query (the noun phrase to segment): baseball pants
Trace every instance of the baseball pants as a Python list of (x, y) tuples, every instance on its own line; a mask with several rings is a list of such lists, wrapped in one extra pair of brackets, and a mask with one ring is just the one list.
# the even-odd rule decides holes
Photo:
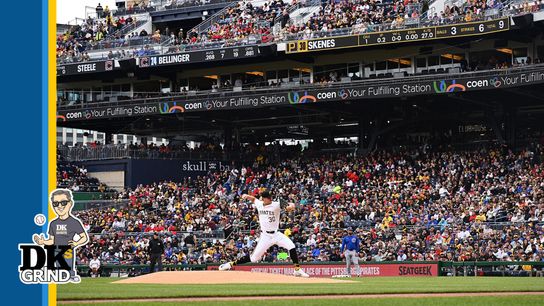
[(254, 251), (250, 256), (250, 260), (254, 263), (260, 261), (265, 253), (271, 246), (276, 245), (284, 248), (288, 250), (295, 248), (294, 244), (287, 236), (280, 232), (276, 232), (272, 234), (266, 233), (267, 232), (262, 232), (256, 247)]
[(155, 269), (155, 266), (158, 262), (158, 271), (162, 271), (162, 258), (161, 253), (157, 253), (159, 254), (151, 254), (150, 257), (150, 273), (153, 273)]
[(361, 271), (359, 264), (359, 260), (358, 253), (354, 250), (345, 250), (344, 253), (346, 261), (347, 274), (351, 276), (351, 265), (354, 265), (356, 269), (355, 273), (360, 277)]

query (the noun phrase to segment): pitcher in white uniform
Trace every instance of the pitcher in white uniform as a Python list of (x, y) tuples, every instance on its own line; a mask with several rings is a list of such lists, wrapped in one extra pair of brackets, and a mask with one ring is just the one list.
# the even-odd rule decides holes
[[(310, 277), (300, 267), (296, 250), (295, 245), (286, 235), (278, 231), (281, 211), (281, 205), (279, 201), (272, 201), (270, 191), (262, 191), (260, 200), (250, 195), (244, 194), (241, 200), (249, 200), (258, 211), (261, 233), (260, 238), (255, 249), (251, 255), (247, 255), (235, 261), (225, 263), (219, 266), (219, 270), (230, 270), (236, 265), (251, 262), (255, 263), (260, 261), (267, 250), (273, 245), (277, 245), (288, 250), (290, 257), (294, 264), (294, 276), (305, 277)], [(289, 202), (285, 209), (291, 211), (295, 209), (295, 205)]]

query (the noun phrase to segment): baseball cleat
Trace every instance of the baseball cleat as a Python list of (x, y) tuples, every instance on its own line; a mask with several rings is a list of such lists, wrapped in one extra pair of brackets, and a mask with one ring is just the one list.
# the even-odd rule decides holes
[(300, 277), (309, 278), (309, 275), (306, 273), (300, 268), (295, 270), (294, 271), (294, 276), (296, 277)]
[(223, 271), (227, 270), (231, 270), (233, 266), (232, 263), (233, 262), (226, 262), (228, 263), (224, 263), (219, 266), (218, 270)]
[(75, 276), (71, 276), (71, 278), (69, 280), (70, 282), (75, 283), (80, 283), (81, 280), (79, 276), (77, 275), (73, 275)]

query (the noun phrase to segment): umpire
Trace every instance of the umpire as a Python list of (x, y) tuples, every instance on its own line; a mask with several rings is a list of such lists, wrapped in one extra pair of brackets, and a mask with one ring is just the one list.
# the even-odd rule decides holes
[(153, 235), (153, 239), (149, 240), (148, 250), (150, 254), (150, 273), (156, 272), (155, 271), (155, 266), (158, 261), (158, 271), (162, 271), (162, 256), (164, 252), (164, 246), (163, 242), (159, 239), (159, 235), (156, 231)]
[(355, 267), (357, 276), (360, 277), (361, 271), (359, 264), (359, 259), (358, 254), (360, 250), (360, 245), (361, 241), (357, 236), (353, 234), (353, 230), (351, 228), (347, 231), (347, 235), (342, 239), (341, 251), (346, 259), (347, 275), (351, 276), (351, 265), (353, 264)]

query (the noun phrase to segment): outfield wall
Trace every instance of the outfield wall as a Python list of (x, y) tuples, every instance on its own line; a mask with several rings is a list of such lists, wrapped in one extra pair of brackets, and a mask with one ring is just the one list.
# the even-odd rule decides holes
[[(390, 261), (386, 262), (360, 262), (363, 277), (398, 276), (420, 277), (451, 276), (544, 276), (544, 261), (537, 262), (531, 261), (524, 262), (502, 261), (476, 262), (472, 261), (462, 262), (439, 262), (433, 261), (407, 262)], [(318, 263), (304, 263), (300, 266), (313, 277), (328, 277), (346, 274), (345, 263), (339, 262), (322, 262)], [(127, 265), (104, 264), (100, 269), (102, 276), (128, 276), (131, 272), (135, 276), (149, 272), (149, 264)], [(282, 274), (292, 274), (293, 268), (292, 263), (259, 263), (248, 265), (240, 265), (235, 268), (239, 271), (246, 271)], [(218, 269), (219, 264), (200, 264), (196, 265), (178, 264), (163, 264), (164, 271), (214, 270)], [(78, 265), (79, 275), (88, 276), (89, 270), (88, 265)], [(356, 271), (352, 270), (352, 276)]]
[[(365, 264), (360, 265), (361, 273), (361, 277), (391, 276), (415, 276), (426, 277), (439, 276), (438, 263), (379, 263)], [(342, 275), (347, 275), (346, 264), (303, 264), (304, 271), (312, 277), (330, 277)], [(289, 265), (240, 265), (236, 267), (236, 271), (264, 272), (263, 273), (293, 275), (293, 267), (290, 263)], [(207, 266), (207, 270), (217, 270), (217, 266)], [(356, 269), (352, 267), (351, 272), (352, 276), (356, 275)]]
[(127, 187), (134, 188), (140, 184), (151, 184), (157, 182), (170, 180), (178, 182), (188, 177), (195, 177), (201, 175), (206, 175), (208, 171), (221, 170), (230, 170), (230, 163), (224, 161), (214, 160), (189, 160), (177, 159), (173, 160), (163, 159), (113, 159), (111, 160), (99, 160), (85, 161), (80, 163), (87, 169), (90, 176), (96, 176), (95, 173), (99, 173), (102, 175), (114, 173), (118, 181), (123, 181), (124, 186), (114, 186), (117, 187)]

